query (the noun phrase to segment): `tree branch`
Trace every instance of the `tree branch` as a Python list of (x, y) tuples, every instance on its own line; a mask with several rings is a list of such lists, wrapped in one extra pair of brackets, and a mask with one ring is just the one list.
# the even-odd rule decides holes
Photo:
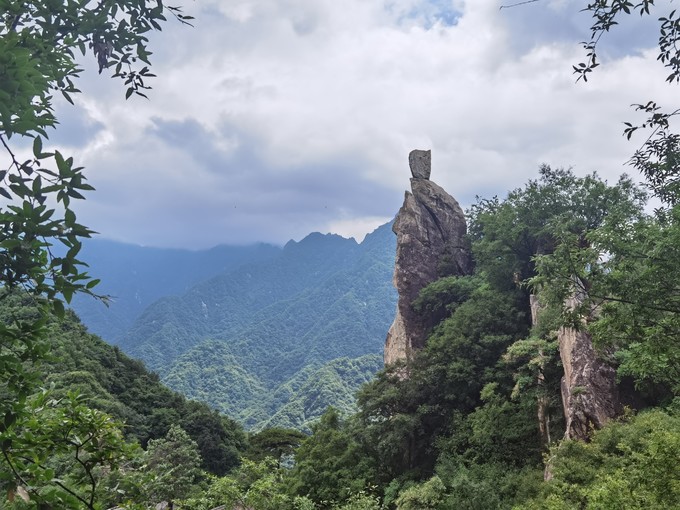
[(512, 4), (502, 5), (499, 7), (499, 11), (505, 8), (511, 8), (527, 4), (534, 3), (539, 1), (541, 0), (525, 0)]
[(652, 310), (676, 314), (680, 314), (680, 309), (669, 308), (665, 307), (645, 304), (638, 302), (621, 298), (617, 298), (610, 296), (603, 296), (595, 294), (588, 293), (588, 296), (595, 299), (599, 299), (605, 301), (617, 302), (619, 303), (633, 305)]

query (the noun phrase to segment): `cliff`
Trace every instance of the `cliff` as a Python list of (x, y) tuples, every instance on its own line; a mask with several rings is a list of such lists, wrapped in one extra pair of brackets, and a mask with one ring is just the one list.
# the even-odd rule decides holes
[(465, 241), (466, 225), (464, 214), (456, 200), (438, 185), (429, 180), (431, 172), (431, 151), (413, 150), (408, 157), (412, 175), (411, 182), (411, 192), (406, 191), (404, 202), (395, 219), (393, 230), (397, 237), (397, 246), (393, 282), (398, 292), (397, 314), (386, 338), (384, 357), (386, 365), (401, 359), (409, 360), (414, 350), (422, 348), (433, 325), (430, 318), (421, 316), (414, 311), (412, 304), (424, 287), (443, 276), (469, 274), (472, 270), (472, 262), (469, 249)]
[[(600, 429), (612, 419), (620, 415), (623, 411), (616, 382), (616, 370), (598, 355), (593, 347), (591, 335), (583, 328), (563, 327), (558, 332), (559, 351), (564, 371), (561, 386), (562, 399), (566, 423), (565, 430), (565, 438), (588, 440), (594, 430)], [(582, 298), (576, 294), (565, 302), (567, 307), (573, 310), (582, 303)]]

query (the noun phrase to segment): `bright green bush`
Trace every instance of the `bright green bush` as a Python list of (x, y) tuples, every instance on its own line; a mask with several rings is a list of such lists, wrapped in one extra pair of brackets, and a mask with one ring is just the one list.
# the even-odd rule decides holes
[(546, 486), (541, 496), (514, 508), (521, 509), (554, 509), (558, 510), (575, 508), (593, 510), (636, 509), (655, 510), (680, 508), (680, 418), (677, 414), (656, 410), (641, 413), (625, 421), (616, 422), (595, 433), (591, 442), (564, 441), (552, 451), (550, 460), (553, 478)]

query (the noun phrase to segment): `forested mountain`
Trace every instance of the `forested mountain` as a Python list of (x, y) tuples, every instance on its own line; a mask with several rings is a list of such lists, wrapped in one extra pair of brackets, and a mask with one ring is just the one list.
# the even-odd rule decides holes
[(280, 248), (265, 244), (245, 246), (218, 246), (208, 250), (194, 251), (145, 247), (98, 239), (88, 239), (83, 244), (80, 256), (89, 265), (88, 272), (102, 282), (95, 288), (98, 294), (110, 297), (108, 305), (84, 295), (76, 295), (70, 305), (91, 332), (100, 336), (110, 343), (116, 344), (143, 310), (153, 302), (165, 296), (180, 295), (196, 284), (218, 274), (232, 270), (247, 262), (255, 262), (279, 255)]
[(192, 398), (207, 398), (212, 405), (252, 428), (267, 424), (302, 427), (331, 403), (345, 401), (378, 367), (378, 363), (361, 360), (349, 363), (361, 368), (360, 374), (353, 374), (347, 382), (339, 385), (337, 377), (329, 378), (324, 390), (315, 388), (324, 398), (311, 407), (296, 405), (279, 414), (279, 408), (299, 399), (303, 401), (315, 396), (295, 394), (299, 390), (313, 391), (305, 381), (310, 373), (331, 374), (326, 364), (340, 358), (358, 358), (368, 354), (381, 356), (385, 335), (395, 310), (396, 294), (391, 282), (396, 241), (388, 223), (367, 236), (362, 243), (335, 235), (311, 234), (299, 242), (290, 241), (277, 257), (246, 264), (196, 285), (183, 295), (162, 298), (146, 309), (118, 344), (124, 351), (141, 359), (173, 388)]
[[(45, 345), (50, 354), (43, 366), (44, 387), (53, 387), (51, 398), (65, 398), (67, 393), (76, 391), (85, 397), (85, 401), (91, 407), (105, 412), (124, 423), (124, 432), (128, 439), (137, 441), (144, 447), (151, 440), (164, 437), (172, 425), (180, 425), (198, 445), (204, 468), (216, 474), (223, 474), (238, 464), (241, 451), (245, 448), (246, 438), (241, 425), (209, 408), (206, 404), (189, 400), (179, 393), (170, 390), (160, 382), (158, 376), (146, 369), (142, 363), (127, 356), (117, 347), (109, 345), (98, 337), (89, 333), (73, 313), (67, 313), (63, 320), (53, 319), (47, 324), (48, 340)], [(20, 320), (37, 315), (37, 306), (29, 295), (13, 295), (0, 298), (0, 321)]]

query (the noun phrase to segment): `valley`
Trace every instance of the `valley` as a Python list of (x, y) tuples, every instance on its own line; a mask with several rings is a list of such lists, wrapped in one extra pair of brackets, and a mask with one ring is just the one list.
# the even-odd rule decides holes
[(97, 241), (84, 248), (92, 272), (104, 279), (98, 292), (115, 296), (109, 308), (85, 295), (74, 300), (73, 308), (89, 328), (130, 355), (143, 361), (165, 384), (188, 397), (204, 402), (254, 430), (267, 426), (283, 426), (307, 430), (311, 422), (319, 417), (328, 405), (335, 405), (345, 414), (354, 410), (354, 392), (381, 368), (384, 338), (396, 308), (396, 292), (391, 283), (396, 243), (389, 223), (366, 236), (362, 243), (335, 235), (310, 234), (299, 242), (291, 241), (281, 248), (265, 245), (242, 247), (220, 247), (202, 253), (142, 248)]

